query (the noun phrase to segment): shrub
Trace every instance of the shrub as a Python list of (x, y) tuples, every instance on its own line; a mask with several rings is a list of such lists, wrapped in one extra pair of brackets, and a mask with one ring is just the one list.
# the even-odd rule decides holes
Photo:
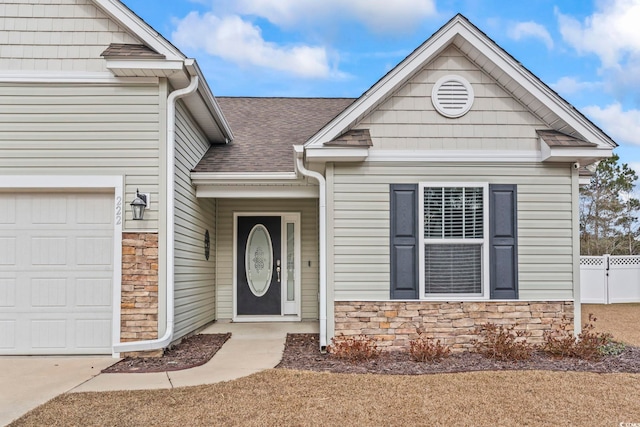
[(611, 334), (595, 332), (595, 322), (597, 319), (593, 314), (589, 314), (588, 322), (584, 324), (582, 331), (576, 338), (573, 334), (571, 324), (564, 315), (556, 331), (548, 331), (544, 333), (544, 341), (543, 350), (559, 358), (570, 357), (578, 358), (586, 360), (599, 360), (603, 355), (619, 354), (625, 349), (624, 344), (613, 342)]
[(443, 344), (442, 345), (440, 340), (435, 341), (429, 337), (423, 336), (421, 332), (417, 338), (410, 341), (410, 346), (409, 351), (412, 359), (417, 362), (437, 362), (444, 358), (448, 357), (450, 353), (450, 348)]
[(482, 337), (482, 340), (474, 340), (474, 345), (475, 351), (489, 358), (504, 361), (516, 361), (527, 360), (531, 357), (534, 347), (528, 343), (526, 338), (530, 336), (530, 333), (524, 330), (515, 330), (516, 325), (506, 327), (502, 325), (497, 325), (493, 323), (487, 323), (475, 328), (475, 332)]
[(605, 344), (597, 348), (602, 356), (616, 356), (622, 354), (626, 349), (626, 345), (623, 343), (610, 340)]
[(555, 331), (545, 331), (543, 335), (544, 343), (541, 348), (546, 352), (558, 358), (574, 357), (576, 341), (572, 331), (573, 325), (569, 323), (565, 315), (563, 315), (562, 320)]
[(337, 358), (346, 360), (351, 362), (366, 361), (378, 357), (381, 351), (377, 346), (376, 340), (365, 335), (349, 336), (340, 335), (340, 336), (332, 338), (332, 343), (327, 347), (327, 351)]

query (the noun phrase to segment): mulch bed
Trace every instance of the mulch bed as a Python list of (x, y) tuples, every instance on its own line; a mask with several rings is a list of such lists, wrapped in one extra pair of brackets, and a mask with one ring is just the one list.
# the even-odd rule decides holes
[(202, 334), (194, 335), (184, 339), (176, 345), (166, 350), (162, 357), (151, 357), (147, 358), (135, 357), (128, 357), (101, 371), (104, 373), (144, 373), (174, 371), (186, 369), (202, 365), (210, 360), (222, 346), (231, 336), (230, 332), (225, 334)]
[(604, 373), (640, 373), (640, 348), (629, 346), (620, 355), (605, 357), (598, 361), (587, 361), (573, 358), (555, 359), (541, 352), (535, 352), (530, 360), (519, 362), (505, 362), (489, 359), (479, 354), (470, 352), (453, 354), (437, 363), (421, 363), (411, 360), (408, 352), (385, 352), (376, 359), (354, 363), (337, 358), (329, 354), (322, 354), (319, 350), (319, 334), (288, 334), (282, 361), (276, 368), (339, 373), (365, 373), (407, 375), (463, 372), (476, 371), (531, 370), (570, 371)]

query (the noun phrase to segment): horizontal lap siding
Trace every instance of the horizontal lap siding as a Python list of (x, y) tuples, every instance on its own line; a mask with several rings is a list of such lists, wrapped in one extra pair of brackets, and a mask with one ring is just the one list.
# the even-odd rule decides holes
[[(356, 128), (368, 128), (374, 141), (372, 150), (481, 150), (485, 151), (510, 150), (534, 150), (538, 149), (536, 130), (549, 127), (523, 106), (491, 78), (454, 47), (449, 47), (436, 59), (427, 65), (374, 111), (357, 124)], [(471, 110), (461, 118), (449, 119), (437, 113), (431, 102), (431, 90), (438, 79), (449, 74), (455, 74), (466, 78), (472, 85), (475, 97)]]
[[(196, 199), (195, 190), (191, 183), (190, 171), (197, 164), (209, 147), (209, 143), (185, 109), (182, 103), (178, 103), (176, 116), (175, 211), (175, 270), (174, 274), (175, 292), (175, 338), (181, 337), (215, 319), (215, 257), (214, 253), (215, 231), (215, 199)], [(204, 233), (209, 230), (211, 246), (210, 259), (206, 260), (204, 253)]]
[(333, 226), (335, 271), (334, 276), (336, 300), (389, 299), (389, 183), (448, 182), (508, 183), (518, 185), (519, 281), (521, 299), (563, 299), (572, 298), (573, 269), (572, 258), (571, 180), (569, 166), (522, 164), (460, 164), (366, 163), (362, 165), (335, 165)]
[(105, 61), (100, 55), (110, 43), (140, 44), (139, 40), (128, 33), (109, 18), (90, 0), (1, 0), (0, 5), (0, 69), (5, 70), (39, 71), (106, 72)]
[(277, 200), (255, 199), (218, 199), (217, 244), (217, 319), (231, 319), (233, 314), (233, 212), (301, 212), (301, 255), (302, 259), (301, 286), (301, 307), (303, 319), (318, 319), (318, 286), (319, 278), (318, 237), (318, 207), (316, 199), (291, 199)]
[[(8, 175), (124, 175), (125, 189), (124, 201), (125, 211), (125, 229), (154, 230), (158, 229), (159, 167), (160, 90), (157, 85), (135, 86), (131, 85), (31, 84), (0, 84), (0, 174)], [(151, 193), (151, 206), (145, 213), (145, 220), (133, 222), (128, 204), (133, 199), (137, 188), (146, 193)]]

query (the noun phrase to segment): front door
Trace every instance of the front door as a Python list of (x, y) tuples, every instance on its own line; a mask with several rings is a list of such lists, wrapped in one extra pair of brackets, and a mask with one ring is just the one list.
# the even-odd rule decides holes
[(238, 216), (237, 221), (237, 250), (236, 257), (237, 285), (237, 315), (282, 315), (282, 277), (283, 273), (281, 240), (282, 230), (282, 216)]
[(244, 213), (235, 214), (236, 235), (234, 260), (235, 268), (235, 310), (234, 319), (238, 321), (292, 320), (301, 321), (301, 216), (299, 212), (262, 214)]

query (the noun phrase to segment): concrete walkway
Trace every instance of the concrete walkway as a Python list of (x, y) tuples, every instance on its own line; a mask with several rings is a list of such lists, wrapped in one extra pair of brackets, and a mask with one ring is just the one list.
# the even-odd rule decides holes
[(199, 333), (207, 334), (231, 332), (232, 336), (209, 362), (201, 366), (186, 370), (158, 373), (128, 373), (100, 374), (74, 388), (71, 392), (93, 392), (123, 390), (161, 389), (208, 384), (232, 380), (275, 367), (281, 359), (287, 333), (318, 333), (318, 322), (297, 322), (293, 323), (267, 322), (263, 323), (214, 323)]
[(113, 364), (115, 360), (109, 356), (101, 356), (97, 357), (83, 356), (45, 357), (41, 356), (1, 356), (0, 361), (0, 427), (5, 425), (29, 411), (57, 396), (68, 391), (99, 374), (101, 370)]

